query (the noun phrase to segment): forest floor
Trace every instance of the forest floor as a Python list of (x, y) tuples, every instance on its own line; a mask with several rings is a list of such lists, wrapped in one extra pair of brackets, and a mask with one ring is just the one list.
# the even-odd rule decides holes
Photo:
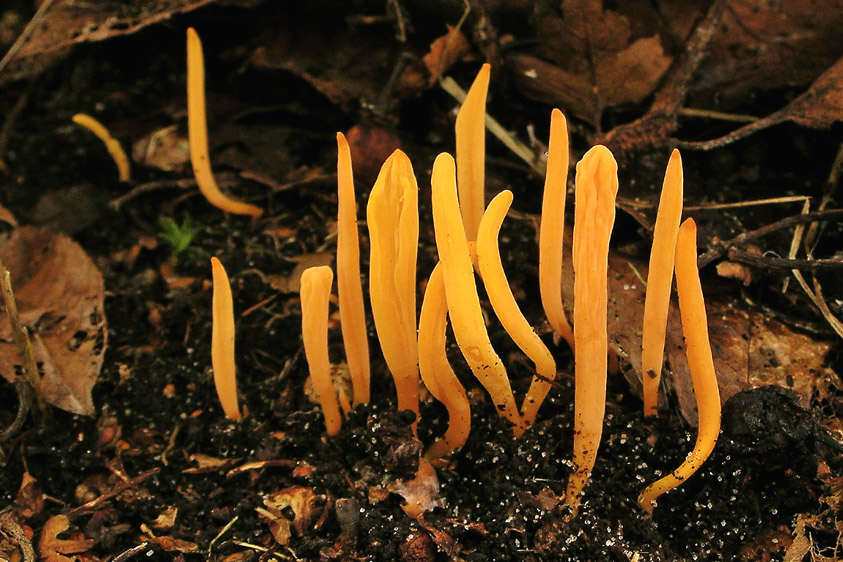
[[(837, 560), (843, 548), (843, 347), (842, 226), (837, 188), (843, 165), (843, 10), (838, 2), (791, 3), (785, 18), (763, 2), (602, 2), (594, 1), (285, 2), (190, 0), (91, 3), (55, 0), (37, 14), (30, 0), (14, 0), (0, 10), (0, 52), (7, 51), (35, 17), (32, 33), (0, 67), (0, 258), (10, 272), (22, 323), (31, 331), (47, 406), (21, 416), (20, 362), (7, 318), (0, 329), (0, 560), (121, 561), (133, 559), (213, 560), (532, 561)], [(420, 187), (419, 296), (437, 258), (430, 207), (430, 170), (436, 154), (453, 151), (456, 101), (440, 86), (443, 77), (467, 89), (483, 61), (493, 65), (487, 112), (527, 151), (522, 159), (487, 133), (486, 196), (511, 188), (515, 202), (500, 236), (504, 267), (523, 312), (551, 350), (560, 372), (534, 426), (518, 439), (473, 377), (450, 333), (448, 355), (472, 402), (471, 432), (466, 445), (425, 474), (418, 454), (447, 428), (447, 412), (423, 389), (416, 439), (411, 412), (397, 412), (394, 389), (369, 318), (373, 401), (349, 412), (337, 437), (327, 437), (302, 350), (299, 276), (310, 265), (333, 265), (336, 248), (336, 131), (344, 131), (353, 145), (364, 290), (368, 291), (367, 195), (384, 158), (399, 147), (411, 157)], [(609, 344), (619, 357), (619, 372), (609, 376), (603, 441), (579, 515), (572, 518), (564, 498), (573, 445), (574, 364), (566, 343), (555, 343), (539, 302), (537, 230), (541, 211), (542, 165), (552, 106), (568, 115), (573, 163), (593, 144), (606, 143), (620, 162), (620, 186), (610, 260)], [(698, 223), (701, 272), (723, 405), (723, 429), (711, 459), (647, 515), (636, 503), (642, 488), (680, 464), (694, 444), (696, 413), (675, 309), (669, 330), (663, 407), (657, 420), (642, 419), (640, 349), (643, 288), (659, 191), (670, 151), (678, 145), (684, 158), (686, 214)], [(186, 27), (195, 27), (204, 42), (212, 165), (222, 189), (265, 210), (257, 221), (220, 212), (196, 190), (187, 151), (185, 56)], [(216, 396), (211, 368), (211, 255), (226, 265), (234, 295), (241, 422), (226, 421)], [(516, 397), (524, 396), (533, 369), (499, 324), (481, 290), (491, 342), (506, 365)], [(95, 115), (130, 152), (132, 178), (122, 183), (103, 143), (70, 119), (79, 112)], [(344, 357), (336, 307), (331, 305), (331, 363), (341, 367)], [(423, 514), (407, 516), (405, 499), (422, 493)], [(797, 216), (819, 210), (812, 225)]]

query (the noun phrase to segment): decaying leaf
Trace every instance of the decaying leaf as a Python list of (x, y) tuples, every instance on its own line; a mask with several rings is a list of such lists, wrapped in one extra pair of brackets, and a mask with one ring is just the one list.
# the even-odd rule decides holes
[(132, 34), (150, 25), (168, 20), (175, 15), (188, 12), (213, 3), (217, 0), (143, 0), (132, 4), (130, 8), (122, 3), (80, 3), (73, 0), (56, 0), (7, 69), (0, 76), (0, 84), (38, 73), (49, 64), (64, 57), (74, 44), (103, 41), (112, 37)]
[(226, 470), (240, 462), (241, 458), (218, 458), (198, 453), (190, 454), (190, 460), (196, 462), (198, 466), (182, 470), (182, 472), (188, 474), (199, 474)]
[[(91, 390), (100, 372), (106, 347), (107, 331), (104, 313), (104, 283), (102, 275), (93, 262), (78, 245), (66, 236), (30, 227), (20, 227), (0, 238), (0, 257), (10, 273), (22, 325), (29, 329), (36, 361), (41, 371), (41, 384), (44, 400), (73, 414), (94, 415)], [(0, 315), (0, 374), (11, 382), (20, 368), (18, 352), (14, 344), (9, 323), (5, 315)]]
[(293, 527), (299, 536), (303, 536), (308, 529), (312, 526), (322, 511), (323, 497), (315, 493), (311, 488), (300, 486), (293, 486), (268, 495), (264, 500), (264, 504), (269, 512), (276, 516), (283, 517), (282, 510), (289, 508), (294, 512)]
[(602, 0), (565, 0), (562, 5), (563, 18), (550, 11), (541, 11), (537, 16), (537, 29), (541, 51), (535, 54), (519, 53), (509, 58), (516, 71), (516, 83), (528, 96), (543, 102), (561, 107), (599, 128), (603, 108), (629, 103), (638, 103), (653, 92), (673, 59), (665, 53), (658, 35), (634, 38), (629, 20), (616, 12), (603, 9)]
[(722, 21), (711, 41), (698, 73), (699, 77), (691, 87), (691, 105), (696, 106), (715, 98), (719, 108), (727, 110), (758, 95), (759, 91), (807, 86), (834, 63), (840, 55), (840, 46), (843, 41), (843, 5), (837, 0), (814, 0), (810, 2), (769, 2), (765, 0), (729, 0)]
[(431, 44), (429, 52), (423, 57), (423, 61), (429, 73), (429, 84), (432, 85), (441, 78), (444, 73), (455, 63), (459, 61), (469, 53), (471, 49), (470, 45), (461, 31), (449, 25), (448, 32), (444, 35), (438, 38)]
[(444, 502), (439, 493), (439, 484), (435, 469), (426, 461), (421, 458), (418, 470), (413, 478), (405, 481), (399, 480), (391, 484), (386, 488), (391, 492), (401, 495), (404, 499), (405, 503), (402, 508), (408, 516), (414, 519), (422, 514), (435, 508), (443, 506)]
[(28, 519), (38, 514), (43, 510), (44, 504), (44, 496), (35, 478), (31, 476), (28, 472), (24, 472), (22, 479), (21, 485), (15, 498), (14, 505), (16, 512), (24, 519)]
[(61, 539), (57, 536), (67, 531), (70, 525), (69, 519), (63, 515), (56, 515), (47, 520), (42, 529), (38, 547), (40, 558), (46, 562), (72, 562), (73, 559), (64, 555), (84, 553), (94, 546), (94, 540), (81, 538), (67, 539)]

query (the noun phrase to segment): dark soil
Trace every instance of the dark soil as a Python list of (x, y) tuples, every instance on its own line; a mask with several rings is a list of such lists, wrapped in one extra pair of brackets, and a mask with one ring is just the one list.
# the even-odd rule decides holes
[[(815, 551), (830, 554), (838, 542), (839, 490), (830, 486), (843, 475), (841, 449), (825, 429), (839, 404), (817, 395), (810, 411), (801, 408), (789, 390), (764, 388), (734, 396), (724, 407), (723, 430), (713, 455), (693, 478), (660, 499), (651, 518), (636, 505), (641, 488), (678, 465), (692, 447), (695, 432), (671, 404), (657, 421), (642, 422), (641, 403), (622, 376), (610, 376), (603, 442), (581, 513), (572, 519), (563, 502), (572, 449), (573, 365), (571, 353), (545, 335), (561, 372), (535, 426), (518, 440), (462, 363), (455, 343), (448, 352), (472, 399), (472, 431), (466, 445), (438, 468), (441, 505), (414, 521), (403, 512), (401, 495), (388, 491), (393, 483), (411, 478), (418, 468), (418, 452), (444, 431), (448, 414), (431, 397), (421, 403), (418, 444), (411, 431), (412, 413), (396, 411), (393, 387), (369, 323), (373, 368), (373, 403), (354, 409), (337, 437), (326, 438), (321, 411), (306, 395), (307, 366), (301, 349), (299, 295), (274, 290), (269, 277), (290, 275), (300, 255), (334, 250), (336, 201), (334, 133), (360, 123), (399, 137), (419, 176), (421, 210), (419, 279), (425, 279), (435, 260), (429, 201), (429, 169), (435, 154), (453, 147), (451, 100), (437, 88), (423, 91), (374, 116), (356, 103), (334, 104), (294, 73), (247, 67), (245, 59), (285, 18), (298, 17), (315, 27), (317, 17), (305, 9), (214, 6), (128, 36), (76, 48), (70, 56), (30, 82), (17, 82), (0, 92), (0, 114), (9, 115), (20, 96), (28, 96), (8, 135), (1, 202), (24, 223), (42, 223), (71, 232), (105, 275), (109, 344), (101, 377), (94, 388), (95, 416), (88, 418), (53, 409), (40, 424), (30, 420), (19, 435), (2, 446), (6, 464), (0, 470), (0, 506), (22, 504), (18, 492), (25, 472), (34, 477), (45, 499), (44, 507), (21, 522), (36, 536), (52, 515), (69, 514), (75, 536), (95, 541), (80, 560), (171, 559), (187, 560), (572, 561), (784, 560), (798, 516), (807, 514)], [(170, 186), (133, 197), (116, 211), (107, 202), (127, 193), (100, 142), (69, 122), (76, 111), (94, 113), (125, 144), (170, 123), (184, 130), (184, 28), (197, 26), (205, 42), (213, 157), (218, 173), (271, 170), (282, 191), (238, 178), (230, 192), (268, 210), (258, 226), (210, 207), (195, 190), (176, 187), (173, 180), (190, 177), (189, 167), (169, 173), (135, 164), (132, 186), (160, 180)], [(695, 203), (800, 194), (818, 196), (840, 141), (840, 127), (818, 132), (784, 124), (728, 148), (686, 158), (687, 201)], [(237, 318), (237, 367), (244, 421), (226, 422), (215, 394), (210, 368), (211, 312), (209, 256), (218, 256), (230, 274)], [(804, 299), (788, 300), (776, 291), (785, 273), (758, 271), (749, 289), (719, 278), (707, 267), (703, 287), (739, 307), (762, 306), (818, 338), (833, 340), (823, 321)], [(507, 273), (529, 320), (540, 324), (534, 225), (509, 217), (501, 239)], [(511, 186), (518, 213), (536, 215), (540, 207), (541, 180), (489, 137), (488, 192)], [(502, 78), (490, 98), (489, 112), (518, 132), (535, 122), (537, 138), (546, 138), (549, 109), (522, 97)], [(643, 157), (621, 170), (621, 193), (653, 200), (666, 163), (667, 151)], [(702, 247), (712, 232), (724, 238), (774, 221), (772, 210), (698, 214)], [(532, 373), (501, 327), (491, 324), (491, 340), (508, 367), (517, 397), (523, 395)], [(306, 506), (281, 509), (277, 517), (293, 520), (292, 537), (281, 545), (267, 516), (265, 500), (282, 491), (304, 495)], [(613, 239), (629, 255), (647, 256), (648, 236), (634, 219), (620, 212)], [(199, 230), (187, 250), (176, 256), (161, 238), (160, 218), (188, 219)], [(72, 187), (82, 194), (78, 209), (48, 220), (34, 212), (39, 200)], [(428, 45), (443, 23), (423, 10), (417, 15), (415, 45)], [(10, 384), (0, 381), (0, 426), (10, 424), (18, 404)], [(838, 272), (821, 276), (830, 302), (841, 297)], [(453, 69), (458, 82), (468, 85), (479, 64), (465, 61)], [(840, 224), (828, 226), (817, 253), (841, 241)], [(331, 329), (331, 354), (336, 364), (343, 359), (339, 329)], [(571, 142), (578, 157), (590, 144), (576, 124)], [(710, 127), (682, 129), (683, 138), (713, 137)], [(358, 175), (360, 217), (371, 182)], [(775, 92), (772, 110), (786, 103), (792, 92)], [(739, 184), (733, 178), (749, 169), (762, 171)], [(839, 351), (828, 356), (838, 375), (842, 372)], [(770, 244), (786, 254), (787, 233)], [(175, 508), (175, 521), (164, 525), (159, 516)], [(320, 170), (314, 179), (299, 181), (303, 170)], [(75, 509), (122, 486), (123, 492)], [(361, 228), (365, 272), (368, 241)], [(269, 140), (243, 140), (261, 135), (274, 128)], [(343, 27), (338, 15), (324, 25)], [(168, 280), (163, 266), (184, 282)], [(265, 465), (230, 471), (261, 460)], [(227, 462), (213, 465), (202, 455)]]

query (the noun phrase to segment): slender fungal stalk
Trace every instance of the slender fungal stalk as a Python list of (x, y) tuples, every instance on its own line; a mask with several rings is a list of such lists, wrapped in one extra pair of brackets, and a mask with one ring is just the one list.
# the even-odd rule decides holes
[(79, 113), (72, 117), (73, 122), (89, 130), (103, 142), (108, 152), (118, 169), (119, 179), (122, 182), (127, 182), (131, 180), (130, 165), (129, 160), (119, 141), (113, 137), (105, 126), (97, 120), (87, 114)]
[(549, 322), (556, 332), (574, 349), (574, 340), (573, 331), (566, 317), (562, 300), (562, 280), (564, 220), (569, 159), (569, 150), (567, 126), (565, 118), (561, 111), (554, 109), (551, 115), (551, 122), (546, 175), (544, 187), (539, 238), (539, 273), (540, 293), (543, 307)]
[(187, 28), (187, 82), (189, 147), (191, 162), (197, 184), (201, 192), (210, 203), (223, 211), (241, 215), (248, 215), (256, 218), (262, 215), (262, 210), (256, 206), (229, 198), (219, 188), (213, 176), (210, 163), (207, 134), (204, 64), (203, 53), (200, 39), (194, 28)]
[(441, 153), (434, 162), (432, 177), (432, 202), (435, 237), (442, 268), (449, 314), (455, 337), (462, 353), (476, 377), (489, 393), (500, 414), (512, 422), (515, 435), (520, 436), (524, 430), (524, 425), (515, 403), (515, 399), (504, 366), (492, 347), (485, 326), (473, 273), (471, 258), (457, 198), (455, 167), (454, 159), (448, 153)]
[(352, 383), (354, 406), (370, 401), (370, 369), (368, 341), (359, 262), (359, 249), (356, 202), (350, 151), (345, 136), (337, 132), (338, 156), (337, 167), (338, 187), (337, 284), (341, 327), (347, 362)]
[(235, 329), (233, 309), (233, 301), (228, 276), (222, 264), (216, 257), (211, 257), (213, 286), (212, 309), (212, 342), (211, 347), (212, 365), (216, 390), (225, 414), (228, 419), (238, 421), (242, 418), (238, 404), (235, 359)]
[(421, 377), (428, 391), (447, 408), (449, 419), (448, 427), (444, 436), (436, 440), (424, 454), (424, 458), (429, 461), (449, 454), (463, 445), (469, 435), (471, 422), (469, 402), (464, 388), (451, 367), (446, 354), (446, 330), (448, 309), (441, 263), (434, 267), (429, 278), (422, 303), (418, 333), (419, 351), (419, 366)]
[(550, 352), (522, 314), (508, 283), (501, 261), (498, 239), (500, 228), (512, 201), (512, 192), (505, 190), (497, 195), (489, 204), (480, 223), (477, 242), (477, 261), (480, 273), (493, 308), (503, 327), (517, 345), (536, 364), (536, 371), (521, 408), (521, 414), (526, 428), (534, 423), (538, 410), (550, 389), (556, 374), (556, 364)]
[(618, 188), (617, 165), (610, 151), (605, 146), (599, 145), (589, 150), (578, 164), (576, 172), (575, 217), (573, 239), (575, 368), (574, 469), (568, 480), (566, 502), (576, 514), (582, 494), (594, 466), (602, 434), (606, 392), (608, 342), (607, 327), (607, 286), (609, 241), (615, 218), (615, 200)]
[(471, 246), (476, 240), (479, 224), (485, 208), (485, 108), (491, 68), (489, 64), (484, 64), (475, 79), (458, 113), (456, 121), (456, 151), (457, 183), (459, 191), (459, 201), (466, 238)]
[(655, 224), (650, 258), (645, 301), (642, 340), (642, 362), (644, 409), (644, 416), (657, 415), (659, 386), (663, 362), (665, 337), (674, 267), (674, 257), (683, 204), (683, 173), (680, 152), (675, 149), (670, 157), (665, 176)]
[(325, 266), (306, 268), (301, 277), (302, 340), (311, 378), (320, 402), (325, 420), (327, 435), (332, 436), (338, 434), (341, 428), (342, 420), (337, 397), (332, 381), (328, 349), (328, 323), (329, 303), (333, 274), (330, 268)]
[(698, 432), (694, 448), (678, 468), (646, 488), (639, 497), (639, 504), (646, 512), (651, 512), (658, 497), (662, 494), (678, 486), (693, 474), (711, 454), (719, 435), (721, 420), (721, 406), (718, 383), (709, 340), (706, 313), (697, 264), (696, 227), (694, 219), (686, 219), (679, 229), (675, 255), (677, 290), (686, 350), (698, 411)]
[(384, 358), (395, 381), (399, 410), (410, 410), (418, 414), (418, 387), (419, 383), (416, 320), (416, 267), (418, 244), (418, 187), (409, 158), (397, 149), (385, 162), (369, 197), (367, 216), (371, 248), (369, 285), (373, 317)]

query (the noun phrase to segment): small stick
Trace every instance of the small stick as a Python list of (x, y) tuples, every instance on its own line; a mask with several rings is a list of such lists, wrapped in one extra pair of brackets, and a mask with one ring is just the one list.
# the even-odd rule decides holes
[(160, 467), (155, 467), (124, 483), (112, 490), (103, 494), (96, 498), (72, 509), (65, 513), (64, 515), (70, 518), (85, 514), (93, 510), (101, 504), (119, 495), (128, 489), (138, 485), (150, 477), (160, 473)]
[(789, 271), (795, 269), (817, 271), (826, 271), (843, 270), (843, 260), (839, 259), (816, 259), (778, 258), (758, 256), (734, 247), (729, 249), (727, 255), (730, 260), (752, 266), (773, 269)]
[(0, 260), (0, 281), (3, 301), (6, 309), (6, 313), (10, 323), (14, 340), (17, 347), (25, 379), (31, 387), (35, 401), (38, 407), (37, 414), (40, 418), (46, 417), (47, 409), (42, 395), (38, 368), (27, 329), (21, 325), (10, 279), (10, 272)]
[(746, 232), (730, 240), (720, 244), (716, 247), (708, 251), (699, 258), (698, 263), (701, 269), (728, 252), (731, 247), (745, 244), (772, 233), (795, 225), (820, 221), (830, 221), (843, 219), (843, 209), (834, 209), (832, 210), (811, 212), (785, 218), (755, 230)]

